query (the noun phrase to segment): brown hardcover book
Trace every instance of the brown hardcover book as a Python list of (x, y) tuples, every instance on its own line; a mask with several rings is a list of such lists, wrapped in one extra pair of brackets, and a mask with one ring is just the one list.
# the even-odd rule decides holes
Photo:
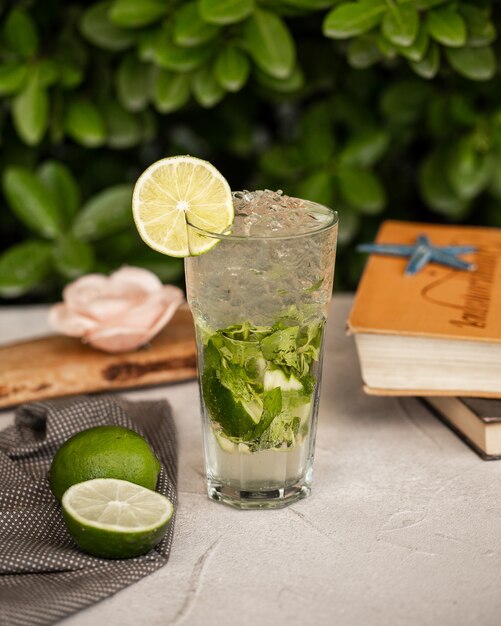
[(472, 245), (477, 247), (477, 252), (461, 257), (476, 263), (476, 270), (471, 272), (454, 270), (437, 264), (430, 264), (412, 277), (403, 273), (409, 259), (372, 255), (368, 261), (348, 321), (348, 331), (354, 334), (366, 391), (373, 394), (433, 396), (437, 395), (501, 397), (501, 229), (436, 225), (388, 221), (381, 226), (377, 239), (378, 243), (412, 244), (420, 234), (426, 234), (434, 245)]
[(501, 400), (482, 398), (426, 397), (425, 401), (429, 404), (443, 421), (448, 425), (485, 460), (501, 459)]

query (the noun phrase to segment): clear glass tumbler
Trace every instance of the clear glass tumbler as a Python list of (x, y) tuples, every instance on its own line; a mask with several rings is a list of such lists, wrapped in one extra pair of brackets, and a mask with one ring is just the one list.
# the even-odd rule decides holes
[(310, 493), (320, 386), (324, 332), (332, 290), (337, 238), (337, 213), (318, 204), (266, 191), (262, 192), (238, 192), (234, 193), (235, 221), (228, 233), (216, 234), (193, 227), (194, 236), (213, 239), (214, 247), (204, 254), (187, 258), (185, 262), (187, 293), (196, 328), (206, 470), (209, 497), (242, 509), (282, 507)]

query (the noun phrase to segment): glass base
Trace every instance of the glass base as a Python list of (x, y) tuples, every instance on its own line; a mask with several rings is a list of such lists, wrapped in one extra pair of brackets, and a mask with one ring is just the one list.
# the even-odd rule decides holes
[(285, 487), (269, 489), (262, 489), (249, 491), (236, 488), (213, 479), (208, 479), (208, 497), (216, 502), (220, 502), (241, 510), (264, 509), (275, 509), (282, 508), (308, 496), (311, 492), (310, 485), (302, 481)]

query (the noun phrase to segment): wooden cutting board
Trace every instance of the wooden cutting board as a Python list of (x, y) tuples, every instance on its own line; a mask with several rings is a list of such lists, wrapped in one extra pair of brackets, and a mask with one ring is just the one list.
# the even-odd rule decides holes
[(192, 316), (187, 306), (182, 306), (162, 332), (153, 339), (148, 347), (132, 352), (117, 355), (107, 354), (82, 343), (79, 339), (56, 335), (29, 341), (25, 341), (0, 347), (0, 409), (29, 401), (68, 395), (146, 386), (187, 380), (196, 377), (196, 347)]

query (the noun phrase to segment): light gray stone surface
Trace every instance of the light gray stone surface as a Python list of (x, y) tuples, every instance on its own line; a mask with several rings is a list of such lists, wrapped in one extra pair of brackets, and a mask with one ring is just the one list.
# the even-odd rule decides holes
[[(164, 568), (110, 598), (63, 621), (66, 626), (162, 626), (167, 625), (318, 626), (469, 625), (496, 626), (501, 623), (501, 462), (484, 462), (414, 399), (373, 398), (363, 395), (353, 340), (344, 335), (344, 323), (350, 306), (350, 297), (336, 296), (329, 321), (317, 441), (313, 496), (282, 510), (240, 512), (209, 501), (205, 495), (198, 392), (194, 382), (128, 393), (127, 397), (166, 397), (172, 404), (179, 435), (179, 498), (174, 545), (169, 563)], [(43, 309), (0, 311), (0, 323), (3, 339), (29, 334), (36, 334), (44, 325)], [(12, 421), (11, 411), (0, 413), (0, 429)]]

